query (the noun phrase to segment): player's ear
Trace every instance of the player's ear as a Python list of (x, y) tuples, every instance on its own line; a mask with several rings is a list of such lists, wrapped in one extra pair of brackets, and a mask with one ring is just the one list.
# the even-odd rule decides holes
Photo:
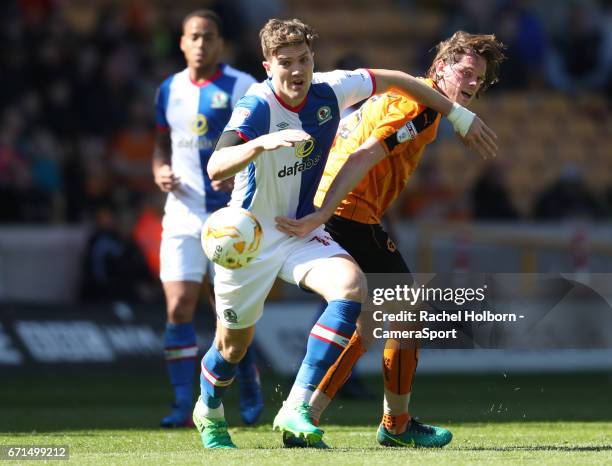
[(441, 78), (444, 73), (443, 72), (444, 66), (445, 68), (445, 64), (444, 60), (440, 59), (435, 64), (435, 74), (437, 79)]
[(262, 64), (265, 70), (267, 75), (269, 78), (272, 77), (271, 70), (271, 66), (270, 62), (266, 61), (263, 61)]

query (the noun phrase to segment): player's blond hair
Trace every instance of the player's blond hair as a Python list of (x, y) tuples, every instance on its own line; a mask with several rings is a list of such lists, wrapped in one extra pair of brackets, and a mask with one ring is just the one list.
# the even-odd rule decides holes
[(441, 42), (435, 47), (437, 51), (436, 55), (428, 71), (428, 76), (436, 82), (437, 78), (435, 68), (437, 63), (441, 60), (447, 64), (453, 64), (458, 62), (465, 53), (473, 53), (482, 56), (486, 62), (486, 68), (485, 79), (477, 94), (483, 91), (498, 81), (499, 69), (500, 65), (506, 58), (504, 53), (505, 45), (497, 39), (494, 34), (471, 34), (464, 31), (457, 31), (449, 38)]
[(280, 48), (305, 43), (312, 51), (312, 43), (318, 36), (315, 30), (310, 26), (297, 19), (286, 20), (270, 19), (264, 26), (259, 33), (263, 54), (266, 59), (270, 59), (277, 54)]

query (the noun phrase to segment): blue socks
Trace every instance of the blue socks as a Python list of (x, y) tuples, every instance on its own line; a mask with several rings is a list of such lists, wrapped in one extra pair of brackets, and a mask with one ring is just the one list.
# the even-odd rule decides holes
[(223, 395), (226, 390), (231, 384), (235, 376), (238, 364), (231, 363), (226, 361), (215, 347), (214, 341), (202, 360), (200, 380), (202, 401), (207, 407), (212, 409), (219, 408), (221, 404)]
[(175, 392), (175, 400), (176, 404), (187, 409), (191, 409), (193, 402), (193, 381), (198, 349), (196, 342), (196, 335), (193, 323), (188, 323), (177, 324), (167, 323), (166, 326), (164, 344), (164, 352), (170, 380)]
[(314, 391), (331, 365), (335, 362), (351, 338), (356, 328), (356, 322), (361, 310), (361, 303), (345, 300), (331, 300), (325, 310), (313, 327), (308, 340), (306, 354), (296, 378), (295, 385), (310, 391)]

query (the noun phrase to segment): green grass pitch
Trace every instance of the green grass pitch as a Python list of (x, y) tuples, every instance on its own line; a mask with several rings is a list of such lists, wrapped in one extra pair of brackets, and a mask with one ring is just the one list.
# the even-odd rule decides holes
[(237, 389), (230, 390), (226, 404), (227, 416), (233, 438), (240, 449), (235, 451), (203, 451), (195, 429), (164, 431), (155, 426), (165, 411), (169, 392), (162, 371), (155, 370), (155, 375), (135, 375), (128, 372), (105, 371), (77, 377), (67, 375), (3, 376), (0, 386), (0, 445), (69, 445), (72, 464), (216, 464), (262, 464), (337, 465), (406, 463), (423, 464), (487, 464), (503, 462), (513, 464), (612, 464), (612, 377), (608, 374), (421, 376), (415, 382), (412, 411), (425, 422), (437, 423), (452, 429), (454, 441), (442, 450), (379, 448), (375, 441), (375, 431), (381, 409), (380, 382), (377, 378), (366, 379), (373, 396), (369, 400), (355, 401), (338, 398), (323, 420), (326, 439), (332, 450), (299, 450), (282, 448), (279, 434), (271, 431), (271, 421), (289, 386), (289, 381), (265, 374), (266, 409), (260, 426), (252, 428), (242, 426), (236, 406)]

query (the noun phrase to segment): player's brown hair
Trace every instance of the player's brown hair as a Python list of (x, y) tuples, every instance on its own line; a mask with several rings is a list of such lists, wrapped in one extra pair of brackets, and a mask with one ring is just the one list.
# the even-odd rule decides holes
[(263, 54), (266, 59), (270, 59), (277, 54), (280, 48), (305, 43), (311, 50), (313, 42), (318, 36), (315, 30), (310, 26), (297, 19), (284, 20), (274, 19), (270, 19), (264, 26), (259, 33)]
[(195, 17), (210, 20), (216, 25), (219, 36), (223, 37), (223, 26), (222, 21), (219, 15), (215, 12), (211, 10), (205, 9), (200, 9), (193, 11), (185, 16), (182, 23), (182, 28), (183, 32), (188, 21)]
[(439, 43), (435, 48), (437, 52), (435, 57), (427, 73), (430, 78), (436, 81), (435, 65), (441, 60), (448, 64), (453, 64), (459, 62), (461, 55), (468, 53), (473, 53), (482, 56), (486, 61), (486, 67), (485, 80), (478, 92), (479, 94), (498, 81), (499, 69), (500, 65), (506, 58), (504, 53), (505, 45), (497, 39), (494, 34), (471, 34), (464, 31), (457, 31), (449, 38)]

